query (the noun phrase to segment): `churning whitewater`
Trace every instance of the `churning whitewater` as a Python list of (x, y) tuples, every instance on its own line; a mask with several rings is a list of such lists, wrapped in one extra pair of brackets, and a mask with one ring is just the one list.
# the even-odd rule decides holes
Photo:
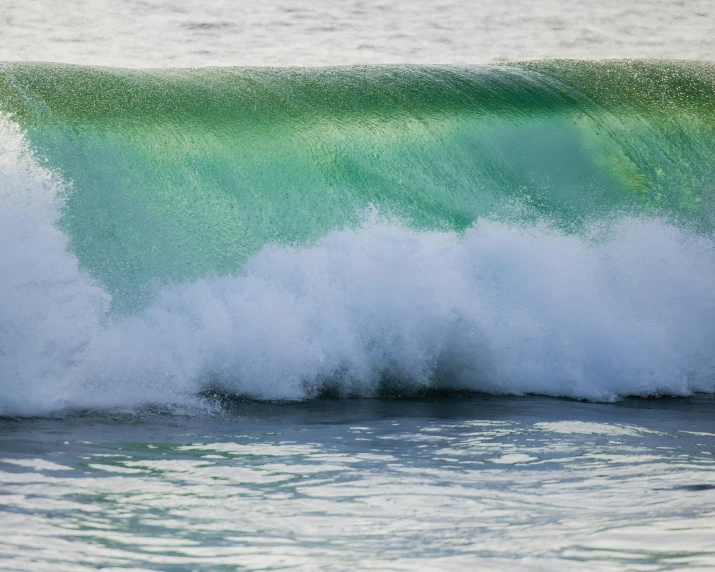
[[(153, 404), (194, 408), (210, 407), (207, 394), (219, 392), (259, 399), (304, 399), (316, 396), (409, 396), (427, 391), (458, 390), (513, 394), (533, 393), (601, 401), (627, 396), (683, 395), (715, 391), (715, 245), (710, 187), (714, 152), (711, 68), (617, 63), (535, 69), (351, 69), (308, 72), (246, 70), (218, 72), (193, 84), (193, 72), (132, 72), (37, 65), (5, 66), (0, 77), (0, 258), (0, 415), (40, 415), (80, 408), (129, 408)], [(619, 89), (601, 90), (612, 72)], [(632, 71), (635, 89), (620, 85)]]

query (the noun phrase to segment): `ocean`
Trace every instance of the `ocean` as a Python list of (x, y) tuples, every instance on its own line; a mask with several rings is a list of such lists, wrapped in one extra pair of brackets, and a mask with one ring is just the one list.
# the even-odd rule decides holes
[(715, 46), (715, 7), (708, 2), (548, 3), (268, 2), (18, 2), (0, 1), (0, 448), (0, 567), (9, 570), (424, 570), (643, 571), (715, 569)]

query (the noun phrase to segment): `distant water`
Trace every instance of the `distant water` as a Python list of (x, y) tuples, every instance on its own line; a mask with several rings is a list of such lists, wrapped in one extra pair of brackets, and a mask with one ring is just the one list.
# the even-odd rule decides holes
[(425, 1), (349, 0), (344, 2), (279, 0), (256, 2), (224, 0), (92, 0), (91, 4), (80, 0), (2, 0), (0, 16), (1, 59), (52, 61), (79, 64), (142, 67), (173, 67), (253, 65), (284, 66), (371, 64), (473, 64), (541, 58), (647, 58), (711, 60), (715, 51), (715, 7), (711, 0), (601, 0), (597, 2), (582, 0)]
[(137, 2), (5, 2), (0, 9), (0, 431), (0, 568), (11, 570), (639, 570), (715, 569), (715, 404), (715, 62), (715, 9), (710, 2), (343, 3)]

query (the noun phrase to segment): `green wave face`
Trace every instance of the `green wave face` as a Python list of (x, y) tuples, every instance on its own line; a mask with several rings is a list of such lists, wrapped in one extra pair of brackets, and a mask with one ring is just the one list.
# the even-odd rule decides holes
[(21, 124), (36, 155), (69, 183), (61, 225), (83, 267), (112, 294), (115, 312), (126, 313), (143, 304), (158, 285), (210, 275), (233, 273), (266, 242), (293, 243), (313, 240), (330, 230), (352, 224), (370, 204), (419, 228), (465, 229), (481, 216), (546, 217), (563, 228), (577, 232), (582, 223), (624, 211), (665, 216), (708, 232), (713, 230), (715, 166), (715, 65), (700, 63), (630, 62), (542, 62), (504, 67), (464, 68), (432, 67), (365, 67), (306, 69), (123, 70), (39, 64), (3, 64), (0, 68), (0, 108)]

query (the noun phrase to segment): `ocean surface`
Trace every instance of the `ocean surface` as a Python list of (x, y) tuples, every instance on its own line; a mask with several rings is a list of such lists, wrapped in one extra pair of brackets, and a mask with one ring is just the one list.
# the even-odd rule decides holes
[(508, 2), (496, 3), (310, 2), (0, 2), (0, 384), (0, 568), (10, 570), (427, 570), (642, 571), (715, 569), (715, 6), (709, 2)]

